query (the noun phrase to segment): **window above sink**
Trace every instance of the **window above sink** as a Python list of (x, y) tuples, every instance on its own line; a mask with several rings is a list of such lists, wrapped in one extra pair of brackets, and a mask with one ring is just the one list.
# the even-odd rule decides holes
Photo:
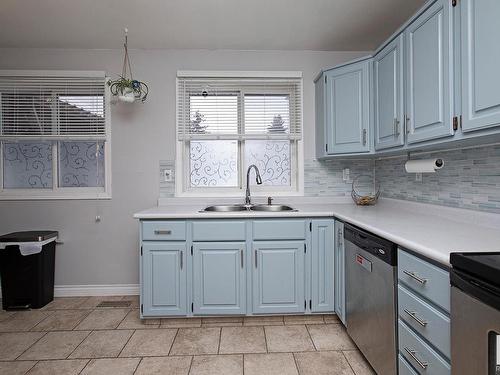
[(257, 187), (252, 180), (252, 193), (256, 196), (279, 195), (303, 195), (302, 100), (302, 72), (178, 72), (177, 87), (177, 105), (176, 196), (211, 196), (215, 197), (244, 196), (246, 170), (249, 165), (255, 164), (261, 172), (263, 184)]

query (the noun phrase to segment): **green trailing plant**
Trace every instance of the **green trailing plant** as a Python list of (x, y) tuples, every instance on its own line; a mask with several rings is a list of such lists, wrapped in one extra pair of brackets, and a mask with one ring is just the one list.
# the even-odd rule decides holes
[(133, 92), (136, 99), (140, 99), (143, 103), (146, 99), (149, 91), (148, 85), (143, 82), (138, 81), (133, 79), (129, 79), (124, 77), (120, 77), (119, 79), (107, 81), (110, 88), (110, 92), (115, 96), (123, 95), (129, 92)]

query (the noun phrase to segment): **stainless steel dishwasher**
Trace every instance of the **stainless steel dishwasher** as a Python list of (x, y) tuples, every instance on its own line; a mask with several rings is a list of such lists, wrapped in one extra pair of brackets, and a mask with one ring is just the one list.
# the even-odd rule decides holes
[(397, 375), (396, 296), (396, 285), (397, 245), (346, 223), (344, 233), (345, 244), (346, 290), (346, 316), (348, 333), (374, 369), (380, 375)]

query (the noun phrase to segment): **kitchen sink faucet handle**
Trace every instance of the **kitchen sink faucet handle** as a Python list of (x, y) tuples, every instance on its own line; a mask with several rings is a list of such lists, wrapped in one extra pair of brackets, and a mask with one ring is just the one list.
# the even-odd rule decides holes
[(270, 205), (272, 204), (273, 199), (270, 195), (267, 199), (267, 204)]

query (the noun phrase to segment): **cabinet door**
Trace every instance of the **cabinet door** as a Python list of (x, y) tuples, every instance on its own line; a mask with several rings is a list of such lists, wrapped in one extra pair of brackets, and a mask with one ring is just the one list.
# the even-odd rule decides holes
[(185, 242), (143, 242), (142, 269), (142, 290), (143, 316), (150, 316), (181, 315), (186, 315), (186, 268), (185, 264), (186, 246)]
[(375, 118), (375, 147), (377, 150), (404, 145), (403, 116), (404, 116), (403, 79), (403, 44), (404, 36), (402, 34), (380, 51), (374, 59), (374, 78)]
[(326, 153), (326, 136), (325, 138), (326, 130), (326, 91), (325, 89), (326, 75), (322, 74), (315, 83), (315, 143), (316, 157), (319, 158), (324, 157)]
[(305, 302), (304, 285), (305, 281), (304, 272), (304, 259), (305, 245), (304, 241), (287, 241), (265, 242), (255, 241), (253, 245), (253, 312), (257, 314), (262, 313), (296, 313), (305, 311)]
[(370, 113), (370, 74), (371, 60), (365, 60), (331, 70), (326, 73), (327, 79), (326, 101), (327, 109), (327, 144), (326, 146), (327, 154), (334, 154), (368, 152), (370, 149), (369, 143)]
[(193, 306), (194, 314), (201, 314), (205, 315), (214, 314), (244, 314), (246, 311), (245, 274), (245, 254), (246, 242), (228, 242), (218, 243), (194, 243), (193, 248)]
[(346, 324), (346, 308), (345, 285), (345, 259), (344, 236), (344, 223), (339, 221), (335, 221), (335, 252), (334, 256), (335, 272), (335, 312), (343, 323)]
[(438, 0), (411, 24), (405, 32), (407, 85), (406, 89), (407, 109), (406, 125), (408, 133), (407, 138), (409, 144), (448, 136), (455, 134), (452, 127), (453, 107), (453, 51), (452, 47), (453, 27), (451, 4), (450, 0)]
[(464, 132), (500, 125), (500, 49), (498, 45), (500, 36), (500, 24), (499, 20), (500, 10), (500, 2), (496, 0), (462, 0), (461, 5), (461, 18), (462, 36), (461, 40), (462, 60), (462, 128)]
[(312, 278), (312, 299), (311, 310), (314, 312), (330, 312), (334, 311), (334, 258), (334, 220), (312, 220), (312, 227), (311, 255), (312, 265), (312, 270), (311, 274)]

